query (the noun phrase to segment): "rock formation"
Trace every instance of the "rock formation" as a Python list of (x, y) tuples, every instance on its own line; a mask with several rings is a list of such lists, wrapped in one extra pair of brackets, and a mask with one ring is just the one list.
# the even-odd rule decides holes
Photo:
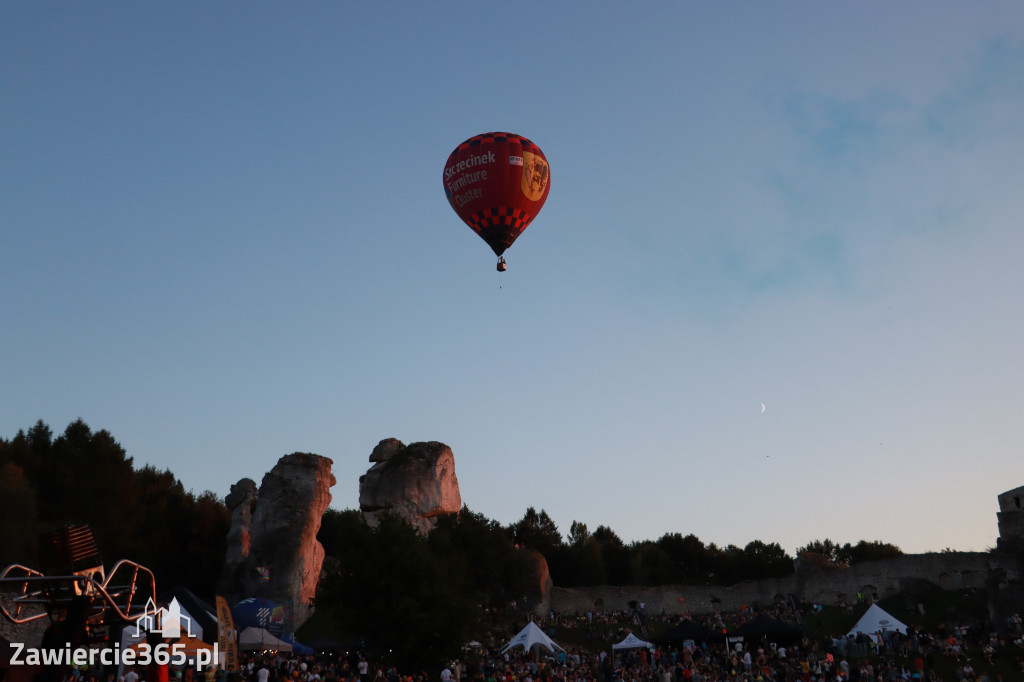
[(1004, 492), (997, 497), (1000, 509), (997, 515), (999, 534), (998, 547), (1013, 551), (1018, 551), (1024, 548), (1024, 487), (1020, 487)]
[(252, 542), (252, 517), (255, 510), (257, 495), (257, 487), (254, 481), (248, 478), (243, 478), (237, 483), (231, 486), (230, 492), (225, 499), (225, 504), (232, 513), (232, 519), (228, 534), (225, 561), (225, 566), (239, 566), (250, 553)]
[(300, 626), (310, 615), (325, 551), (316, 538), (323, 515), (331, 501), (330, 489), (337, 481), (331, 472), (332, 460), (315, 454), (295, 453), (281, 458), (272, 470), (265, 475), (258, 490), (252, 479), (243, 479), (233, 486), (225, 501), (232, 514), (225, 560), (218, 591), (231, 603), (250, 597), (263, 597), (282, 605), (286, 611), (286, 630), (291, 631)]
[(368, 460), (374, 464), (360, 479), (359, 492), (360, 508), (369, 524), (376, 527), (384, 514), (391, 513), (400, 516), (422, 532), (429, 532), (436, 524), (436, 518), (441, 514), (459, 513), (462, 503), (455, 469), (453, 453), (447, 445), (437, 442), (418, 442), (406, 446), (396, 439), (384, 439), (375, 447)]
[(534, 549), (527, 549), (528, 561), (527, 592), (532, 598), (532, 612), (539, 618), (545, 618), (551, 609), (551, 595), (553, 584), (546, 558), (538, 551)]

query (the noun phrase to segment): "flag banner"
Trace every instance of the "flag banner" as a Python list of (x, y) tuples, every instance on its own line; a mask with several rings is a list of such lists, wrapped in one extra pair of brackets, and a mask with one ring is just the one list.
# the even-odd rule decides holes
[(231, 610), (225, 598), (221, 596), (216, 596), (216, 606), (218, 626), (218, 640), (219, 650), (225, 655), (225, 668), (230, 671), (237, 670), (238, 664), (238, 655), (235, 629)]

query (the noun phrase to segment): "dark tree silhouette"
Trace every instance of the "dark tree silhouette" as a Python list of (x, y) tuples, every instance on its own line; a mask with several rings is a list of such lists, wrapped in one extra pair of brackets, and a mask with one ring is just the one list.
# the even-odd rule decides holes
[(83, 420), (77, 419), (56, 439), (47, 425), (40, 420), (27, 432), (21, 431), (10, 441), (0, 439), (0, 494), (6, 502), (0, 513), (0, 525), (15, 523), (18, 530), (4, 531), (5, 545), (0, 551), (8, 561), (36, 565), (38, 533), (69, 523), (89, 523), (106, 564), (125, 558), (133, 559), (154, 571), (159, 591), (180, 584), (211, 600), (224, 556), (230, 515), (216, 494), (208, 491), (198, 496), (186, 490), (170, 471), (159, 472), (150, 466), (137, 470), (119, 443), (105, 430), (93, 432)]

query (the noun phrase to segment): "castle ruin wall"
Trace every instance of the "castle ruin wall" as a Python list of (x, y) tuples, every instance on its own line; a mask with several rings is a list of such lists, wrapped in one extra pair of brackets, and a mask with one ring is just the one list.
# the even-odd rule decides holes
[(600, 586), (577, 588), (552, 587), (550, 608), (559, 612), (607, 612), (628, 610), (631, 601), (644, 604), (646, 613), (655, 613), (704, 615), (720, 611), (737, 611), (742, 607), (767, 606), (792, 595), (804, 602), (833, 606), (842, 603), (855, 603), (858, 594), (882, 599), (904, 591), (908, 580), (924, 580), (945, 590), (986, 588), (990, 554), (977, 552), (948, 552), (909, 555), (858, 564), (847, 568), (829, 570), (804, 568), (784, 578), (742, 582), (731, 586), (699, 586), (679, 585), (650, 587), (634, 586)]

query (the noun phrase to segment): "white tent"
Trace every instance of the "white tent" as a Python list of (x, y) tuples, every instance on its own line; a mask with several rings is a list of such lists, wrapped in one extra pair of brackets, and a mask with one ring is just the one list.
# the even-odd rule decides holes
[(517, 646), (523, 646), (526, 651), (529, 651), (533, 646), (537, 645), (545, 647), (552, 651), (556, 650), (561, 651), (565, 650), (556, 643), (538, 627), (535, 623), (531, 621), (502, 649), (503, 653)]
[(907, 633), (907, 626), (889, 614), (876, 604), (872, 604), (869, 608), (848, 633), (847, 636), (855, 636), (861, 632), (870, 635), (885, 631), (895, 631), (903, 634)]
[(248, 627), (239, 634), (238, 639), (239, 648), (243, 650), (269, 650), (281, 652), (292, 652), (292, 646), (290, 643), (280, 640), (268, 631), (262, 628), (252, 627)]
[(613, 650), (640, 648), (654, 648), (654, 645), (637, 637), (633, 633), (629, 633), (621, 642), (613, 645)]
[(163, 634), (165, 638), (176, 639), (180, 636), (191, 636), (201, 640), (204, 634), (203, 629), (189, 611), (175, 598), (165, 605), (158, 605), (151, 597), (146, 604), (143, 614), (122, 631), (122, 647), (129, 646), (146, 638), (147, 631)]

